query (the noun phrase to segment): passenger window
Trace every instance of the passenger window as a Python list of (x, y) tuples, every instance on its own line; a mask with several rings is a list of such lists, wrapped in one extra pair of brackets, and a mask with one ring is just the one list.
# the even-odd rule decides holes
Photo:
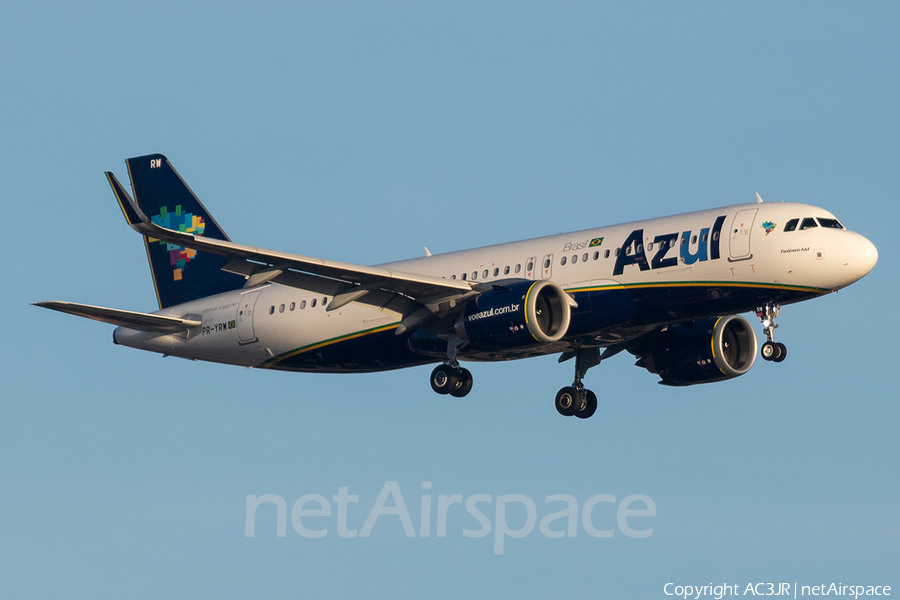
[(327, 303), (327, 297), (323, 297), (322, 302), (322, 306), (325, 306)]
[(504, 275), (508, 275), (510, 272), (510, 267), (508, 266), (507, 265), (504, 269)]
[(290, 305), (290, 311), (294, 311), (296, 307), (296, 303), (295, 302), (291, 302)]
[(456, 280), (456, 275), (454, 274), (452, 275), (451, 275), (450, 279), (452, 280)]
[(705, 243), (708, 241), (708, 234), (704, 234), (702, 237), (702, 242)]
[(712, 237), (713, 241), (718, 241), (719, 239), (719, 232), (717, 231), (715, 232), (714, 232)]
[(496, 277), (499, 275), (499, 268), (495, 268), (493, 272), (493, 276)]
[(620, 248), (616, 248), (615, 251), (615, 256), (618, 257), (620, 253)]
[(551, 263), (550, 260), (551, 259), (546, 259), (544, 263), (544, 268), (546, 269), (550, 268)]
[(681, 245), (683, 246), (687, 244), (687, 242), (688, 238), (685, 236), (681, 238)]
[(275, 314), (274, 313), (275, 308), (273, 304), (271, 307), (270, 305), (269, 314), (271, 315)]
[(533, 262), (529, 262), (527, 265), (527, 271), (532, 271), (534, 266)]
[(593, 260), (598, 260), (600, 255), (599, 251), (595, 251), (593, 255)]
[(784, 229), (785, 232), (791, 232), (796, 230), (799, 220), (795, 218), (790, 220), (785, 224)]
[(560, 260), (560, 262), (561, 266), (562, 266), (566, 265), (567, 261), (567, 257), (566, 256), (562, 256)]
[(630, 246), (626, 248), (625, 251), (626, 256), (630, 255), (632, 250), (631, 246)]
[(587, 262), (588, 258), (588, 253), (584, 253), (582, 257), (582, 262)]
[(472, 271), (472, 281), (475, 281), (477, 278), (478, 280), (478, 271)]
[(800, 230), (804, 230), (814, 228), (818, 227), (817, 226), (815, 219), (811, 218), (804, 218), (800, 226)]
[(279, 313), (283, 313), (285, 309), (285, 305), (283, 304), (282, 303), (279, 307)]
[(695, 234), (691, 239), (691, 244), (696, 244), (697, 242), (697, 237)]
[(817, 220), (821, 226), (825, 228), (844, 229), (844, 228), (836, 219), (826, 218), (818, 218)]
[(608, 248), (604, 253), (604, 258), (609, 258), (610, 254), (610, 250)]
[(516, 265), (516, 273), (517, 273), (522, 270), (521, 265)]
[(301, 310), (306, 308), (306, 300), (304, 300), (300, 302), (300, 306)]
[(485, 269), (482, 274), (482, 278), (487, 280), (489, 272), (487, 269)]
[(316, 300), (315, 298), (311, 300), (311, 302), (310, 306), (312, 307), (316, 307), (317, 302), (317, 298)]
[(643, 246), (642, 244), (638, 244), (636, 248), (636, 252), (640, 254), (643, 250)]

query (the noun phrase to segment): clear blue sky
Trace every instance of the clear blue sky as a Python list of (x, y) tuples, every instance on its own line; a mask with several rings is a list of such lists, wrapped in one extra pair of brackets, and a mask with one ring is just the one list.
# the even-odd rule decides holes
[[(664, 598), (663, 584), (779, 582), (891, 585), (898, 589), (900, 457), (896, 384), (899, 278), (895, 257), (900, 181), (900, 6), (895, 2), (837, 3), (395, 3), (6, 2), (0, 5), (0, 192), (8, 218), (3, 232), (5, 335), (0, 364), (0, 596), (5, 598), (440, 597)], [(184, 361), (112, 346), (110, 326), (34, 308), (30, 302), (56, 299), (152, 311), (154, 295), (141, 241), (124, 223), (102, 171), (125, 175), (124, 158), (153, 152), (165, 153), (236, 242), (367, 264), (509, 240), (754, 200), (807, 202), (825, 207), (879, 246), (880, 262), (868, 277), (838, 294), (783, 309), (778, 334), (791, 353), (780, 366), (760, 361), (748, 375), (729, 382), (685, 389), (667, 389), (621, 354), (590, 373), (586, 382), (601, 397), (598, 415), (586, 422), (560, 418), (551, 406), (555, 390), (571, 381), (573, 367), (549, 357), (472, 367), (476, 386), (465, 400), (438, 396), (428, 388), (428, 367), (383, 374), (345, 376), (277, 373)], [(396, 480), (417, 531), (422, 494), (437, 495), (523, 495), (535, 501), (539, 518), (564, 506), (543, 503), (552, 493), (576, 497), (647, 495), (658, 515), (627, 522), (654, 528), (650, 538), (630, 538), (617, 528), (614, 505), (597, 504), (595, 526), (615, 529), (613, 538), (591, 538), (579, 522), (576, 538), (506, 537), (503, 555), (494, 555), (495, 536), (464, 537), (479, 524), (457, 504), (450, 509), (447, 537), (406, 537), (399, 517), (382, 515), (368, 537), (341, 538), (335, 514), (303, 521), (329, 530), (321, 539), (277, 535), (274, 505), (259, 509), (255, 538), (244, 536), (246, 496), (276, 493), (291, 505), (306, 493), (331, 499), (344, 486), (360, 500), (349, 507), (348, 526), (359, 530), (388, 481)], [(514, 529), (525, 522), (525, 508), (512, 503), (506, 516)]]

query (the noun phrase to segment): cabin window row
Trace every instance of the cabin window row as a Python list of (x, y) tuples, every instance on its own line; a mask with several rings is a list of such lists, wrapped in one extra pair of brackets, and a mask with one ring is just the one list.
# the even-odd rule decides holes
[[(689, 238), (684, 236), (677, 241), (673, 240), (669, 242), (665, 240), (658, 242), (660, 249), (671, 248), (677, 245), (686, 246), (689, 242), (692, 246), (699, 242), (707, 243), (710, 237), (708, 233), (700, 236), (695, 234)], [(570, 256), (561, 256), (559, 265), (575, 264), (592, 260), (599, 260), (601, 256), (600, 250), (592, 253), (574, 254)], [(485, 269), (480, 273), (480, 279), (488, 279), (490, 275), (497, 278), (500, 274), (500, 268), (494, 268), (493, 270)], [(479, 280), (479, 271), (474, 271), (470, 273), (463, 273), (458, 279), (465, 280)], [(603, 258), (607, 259), (611, 256), (618, 257), (621, 251), (620, 247), (613, 250), (607, 249), (601, 254)], [(644, 244), (638, 244), (636, 248), (631, 246), (625, 248), (626, 255), (630, 255), (635, 252), (640, 253), (644, 248)], [(646, 247), (647, 251), (653, 251), (656, 246), (656, 242), (647, 242)], [(507, 266), (503, 268), (503, 275), (510, 275), (511, 267)], [(514, 269), (514, 273), (518, 274), (521, 270), (521, 264), (517, 264)], [(711, 237), (716, 242), (719, 238), (719, 232), (714, 232)], [(533, 263), (528, 263), (526, 271), (531, 272), (534, 267)], [(544, 265), (545, 270), (550, 267), (550, 262), (547, 258)], [(457, 279), (457, 275), (450, 275), (450, 279)]]
[[(494, 270), (484, 269), (480, 275), (482, 279), (487, 279), (491, 276), (496, 277), (500, 276), (501, 270), (498, 266), (492, 269)], [(508, 275), (512, 272), (516, 274), (520, 273), (522, 269), (522, 265), (517, 263), (513, 269), (509, 266), (505, 266), (502, 271), (504, 275)], [(479, 271), (474, 271), (470, 273), (464, 273), (458, 278), (462, 280), (477, 280), (479, 277)], [(534, 267), (533, 263), (529, 263), (527, 266), (527, 271), (531, 271)], [(454, 274), (449, 277), (454, 280), (458, 277)]]
[[(283, 303), (277, 306), (277, 311), (282, 314), (286, 309), (290, 311), (294, 311), (299, 307), (300, 310), (307, 308), (307, 301), (302, 299), (299, 303), (295, 302), (291, 302), (287, 305)], [(312, 308), (316, 307), (318, 303), (318, 298), (313, 298), (309, 303), (309, 307)], [(276, 305), (271, 305), (268, 312), (271, 315), (275, 314), (276, 310)], [(321, 304), (324, 307), (327, 303), (327, 297), (322, 297)]]

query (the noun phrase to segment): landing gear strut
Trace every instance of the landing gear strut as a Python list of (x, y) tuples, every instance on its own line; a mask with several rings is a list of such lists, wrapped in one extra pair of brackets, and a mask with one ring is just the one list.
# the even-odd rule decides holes
[(761, 355), (764, 360), (779, 363), (783, 361), (787, 355), (787, 347), (782, 343), (774, 341), (774, 331), (778, 326), (774, 321), (779, 314), (780, 306), (776, 304), (768, 304), (763, 307), (758, 307), (755, 312), (762, 324), (767, 340), (761, 347)]
[(597, 410), (598, 403), (596, 395), (590, 390), (586, 389), (582, 383), (582, 379), (590, 368), (600, 363), (600, 352), (598, 348), (579, 348), (571, 352), (564, 353), (560, 358), (560, 362), (574, 357), (576, 360), (575, 379), (572, 385), (562, 388), (557, 394), (555, 400), (555, 408), (562, 416), (574, 416), (584, 419), (591, 417)]
[(448, 342), (448, 357), (444, 364), (437, 366), (433, 371), (430, 378), (431, 387), (437, 394), (447, 394), (457, 397), (464, 397), (470, 392), (473, 386), (473, 378), (469, 370), (460, 367), (456, 358), (459, 348), (464, 341), (454, 336)]

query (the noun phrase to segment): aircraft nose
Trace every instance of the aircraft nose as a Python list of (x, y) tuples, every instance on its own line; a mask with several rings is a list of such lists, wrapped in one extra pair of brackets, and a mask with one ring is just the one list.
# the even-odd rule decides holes
[(866, 274), (872, 270), (877, 262), (878, 258), (878, 251), (874, 244), (868, 239), (863, 237), (858, 252), (860, 266), (863, 271), (862, 275)]
[(878, 253), (877, 249), (873, 243), (862, 235), (856, 234), (856, 239), (852, 246), (852, 250), (848, 253), (846, 265), (850, 270), (852, 274), (853, 281), (860, 279), (870, 272), (874, 267), (878, 259)]

